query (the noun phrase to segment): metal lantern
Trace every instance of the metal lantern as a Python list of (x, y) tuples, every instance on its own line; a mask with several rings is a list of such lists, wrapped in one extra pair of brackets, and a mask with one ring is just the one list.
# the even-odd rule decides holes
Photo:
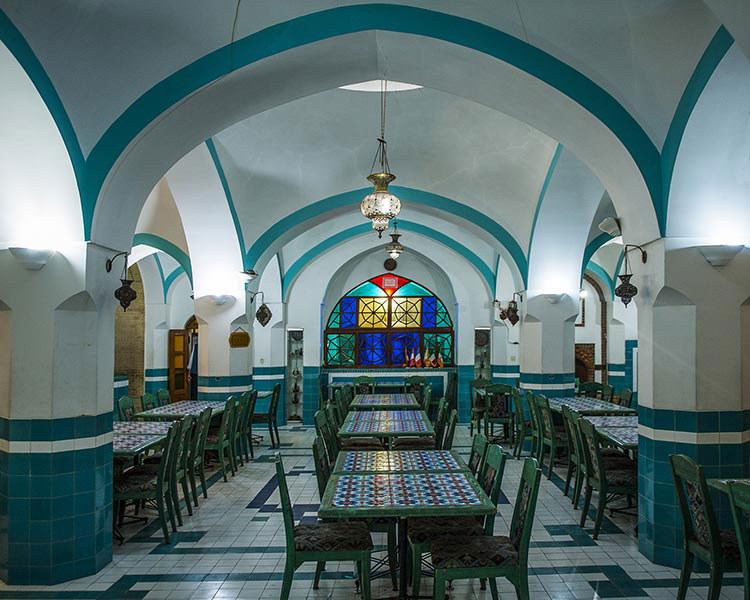
[(131, 286), (134, 280), (125, 279), (121, 279), (122, 286), (114, 291), (114, 296), (118, 301), (125, 312), (130, 305), (137, 297), (136, 291)]
[(394, 220), (394, 233), (390, 234), (392, 241), (386, 245), (386, 251), (391, 259), (395, 260), (399, 258), (404, 249), (403, 245), (399, 242), (400, 234), (398, 234), (397, 226), (397, 222)]
[(269, 323), (272, 316), (272, 312), (264, 302), (259, 308), (256, 313), (256, 318), (259, 323), (264, 327)]
[(633, 273), (618, 276), (622, 283), (614, 289), (614, 294), (621, 299), (622, 303), (626, 306), (630, 303), (633, 297), (637, 295), (638, 291), (638, 288), (630, 282)]
[(516, 325), (520, 318), (518, 314), (518, 306), (516, 300), (511, 300), (508, 305), (508, 307), (506, 310), (507, 317), (513, 327)]

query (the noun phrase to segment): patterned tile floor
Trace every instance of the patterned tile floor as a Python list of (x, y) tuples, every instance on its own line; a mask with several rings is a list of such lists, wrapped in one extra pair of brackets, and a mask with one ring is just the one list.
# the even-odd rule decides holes
[[(215, 474), (209, 495), (174, 537), (171, 545), (164, 547), (156, 524), (125, 526), (126, 543), (114, 547), (113, 563), (96, 575), (51, 587), (16, 587), (0, 585), (0, 599), (35, 599), (55, 598), (78, 599), (279, 599), (285, 554), (284, 533), (275, 482), (272, 450), (263, 447), (252, 464), (241, 467), (238, 475), (225, 484)], [(530, 552), (530, 583), (532, 600), (550, 600), (610, 598), (676, 598), (679, 571), (654, 565), (640, 554), (633, 533), (635, 518), (621, 515), (606, 518), (598, 541), (591, 540), (592, 520), (584, 530), (577, 526), (579, 515), (562, 494), (560, 476), (542, 480)], [(296, 519), (314, 523), (319, 500), (311, 455), (312, 428), (293, 426), (281, 428), (282, 450)], [(311, 589), (314, 564), (303, 565), (296, 573), (291, 596), (296, 599), (356, 598), (351, 564), (329, 564), (317, 592)], [(504, 493), (495, 527), (498, 534), (507, 532), (520, 473), (520, 461), (508, 461), (503, 484)], [(480, 591), (478, 581), (457, 582), (449, 597), (457, 600), (490, 599), (490, 591)], [(726, 576), (721, 597), (726, 600), (741, 600), (743, 592), (741, 574)], [(688, 599), (707, 597), (707, 574), (694, 574)], [(467, 456), (470, 443), (468, 428), (458, 427), (455, 448)], [(393, 595), (385, 578), (374, 581), (373, 598), (384, 598)], [(497, 580), (501, 598), (515, 598), (513, 587), (503, 580)], [(431, 579), (424, 579), (423, 594), (431, 594)], [(375, 543), (381, 546), (385, 541), (376, 536)]]

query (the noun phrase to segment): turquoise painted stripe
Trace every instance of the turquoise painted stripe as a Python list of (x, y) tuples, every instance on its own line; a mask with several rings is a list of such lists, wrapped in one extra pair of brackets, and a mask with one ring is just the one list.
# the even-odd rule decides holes
[(165, 290), (165, 303), (167, 300), (168, 292), (171, 286), (181, 275), (185, 274), (185, 272), (181, 265), (173, 271), (168, 275), (164, 282)]
[[(406, 202), (414, 202), (427, 205), (465, 219), (485, 230), (503, 246), (512, 258), (524, 282), (527, 278), (528, 266), (526, 256), (518, 243), (512, 235), (493, 219), (466, 205), (451, 199), (430, 192), (397, 186), (391, 186), (392, 190)], [(295, 227), (319, 216), (323, 213), (341, 208), (358, 206), (363, 196), (371, 191), (365, 187), (329, 197), (302, 208), (274, 224), (255, 241), (248, 251), (246, 263), (253, 267), (267, 249)], [(495, 274), (491, 274), (492, 282)]]
[(162, 376), (168, 376), (168, 368), (146, 368), (145, 371), (145, 376), (149, 377)]
[(237, 69), (294, 48), (339, 36), (376, 29), (429, 37), (473, 49), (513, 65), (563, 93), (595, 116), (611, 130), (632, 156), (643, 176), (652, 198), (658, 220), (662, 222), (661, 181), (659, 152), (641, 126), (614, 97), (577, 70), (540, 49), (510, 35), (475, 21), (426, 9), (408, 6), (380, 4), (364, 4), (353, 6), (343, 6), (305, 15), (267, 28), (236, 41), (232, 45), (230, 62), (230, 46), (224, 46), (183, 67), (155, 85), (130, 105), (110, 126), (94, 147), (88, 158), (83, 198), (87, 240), (97, 198), (107, 174), (130, 142), (162, 113), (190, 94), (227, 73), (230, 63)]
[(165, 281), (164, 273), (162, 265), (157, 253), (155, 253), (152, 255), (153, 257), (160, 275), (162, 286), (164, 301), (165, 305), (167, 301), (167, 294), (168, 288)]
[(520, 377), (520, 381), (523, 383), (536, 384), (552, 384), (575, 383), (575, 373), (535, 373), (521, 372)]
[(639, 405), (638, 409), (639, 423), (652, 429), (661, 430), (706, 433), (735, 433), (750, 430), (750, 410), (724, 411), (705, 411), (657, 409)]
[(54, 419), (16, 419), (0, 418), (0, 439), (11, 441), (53, 441), (80, 438), (87, 438), (105, 434), (112, 431), (113, 415), (112, 411), (96, 415), (84, 415), (80, 416)]
[(171, 242), (159, 236), (148, 233), (136, 233), (133, 239), (133, 245), (142, 244), (156, 248), (163, 251), (177, 261), (182, 267), (187, 274), (192, 286), (192, 270), (189, 256), (177, 246)]
[[(236, 211), (231, 192), (224, 170), (222, 166), (213, 140), (210, 138), (205, 142), (215, 166), (223, 188), (236, 231), (238, 244), (240, 248), (240, 252), (244, 260), (246, 260), (246, 249), (241, 225)], [(247, 264), (242, 264), (245, 269), (249, 268)]]
[[(0, 38), (24, 70), (47, 107), (59, 131), (71, 161), (80, 195), (84, 198), (84, 190), (86, 170), (86, 162), (77, 135), (63, 104), (54, 86), (41, 63), (23, 36), (3, 10), (0, 8)], [(90, 208), (90, 213), (82, 202), (84, 233), (88, 241), (90, 224), (93, 218), (93, 204)]]
[(536, 225), (539, 213), (545, 196), (550, 183), (560, 155), (563, 148), (562, 144), (558, 144), (556, 148), (551, 161), (549, 165), (548, 170), (539, 195), (533, 219), (529, 240), (527, 255), (531, 253), (532, 244)]
[(250, 385), (251, 381), (251, 375), (228, 376), (198, 376), (198, 386), (203, 387), (228, 387)]
[(491, 365), (491, 371), (499, 373), (520, 373), (520, 365)]
[(587, 269), (594, 274), (601, 280), (603, 281), (607, 288), (608, 294), (609, 292), (610, 299), (614, 299), (614, 282), (604, 268), (598, 264), (593, 261), (589, 261)]
[(662, 191), (660, 196), (662, 205), (657, 209), (662, 236), (666, 235), (668, 204), (672, 178), (680, 144), (690, 117), (702, 93), (715, 70), (734, 42), (733, 38), (722, 24), (718, 30), (704, 52), (685, 88), (676, 109), (663, 145), (661, 155)]
[(285, 374), (286, 366), (271, 366), (269, 367), (254, 367), (253, 371), (253, 375), (264, 375), (281, 374)]
[(583, 281), (583, 276), (587, 267), (588, 267), (590, 260), (599, 248), (613, 237), (608, 234), (603, 232), (588, 243), (584, 251), (581, 272), (581, 281)]

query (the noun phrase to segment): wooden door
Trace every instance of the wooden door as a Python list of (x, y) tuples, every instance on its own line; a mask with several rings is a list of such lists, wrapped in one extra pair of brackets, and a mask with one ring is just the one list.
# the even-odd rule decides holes
[(188, 333), (186, 329), (169, 330), (169, 358), (168, 377), (170, 397), (172, 402), (188, 400), (189, 396), (188, 370), (189, 352)]

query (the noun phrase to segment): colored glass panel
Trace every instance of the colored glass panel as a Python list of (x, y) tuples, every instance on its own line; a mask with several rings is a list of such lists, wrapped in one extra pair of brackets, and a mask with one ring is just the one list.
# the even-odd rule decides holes
[(391, 334), (390, 364), (393, 366), (402, 366), (408, 363), (408, 356), (411, 356), (412, 350), (415, 354), (420, 351), (421, 343), (421, 334), (417, 332), (402, 332)]
[(365, 366), (386, 366), (386, 334), (382, 333), (360, 333), (358, 344), (358, 364)]
[(414, 282), (408, 282), (399, 287), (396, 292), (392, 293), (394, 297), (409, 296), (430, 296), (433, 294), (420, 285)]
[(340, 304), (341, 308), (341, 328), (356, 328), (357, 306), (357, 299), (350, 297), (343, 297)]
[(422, 327), (427, 328), (432, 328), (436, 327), (437, 307), (437, 299), (433, 296), (431, 296), (422, 298)]
[(441, 328), (442, 327), (452, 327), (452, 322), (447, 310), (441, 301), (437, 299), (437, 305), (436, 320), (435, 327)]
[(359, 298), (359, 311), (358, 326), (362, 328), (384, 328), (388, 326), (388, 298)]
[(330, 316), (328, 321), (327, 328), (340, 328), (340, 302), (335, 307)]
[(355, 364), (355, 334), (326, 334), (326, 364), (334, 366), (351, 365)]
[(424, 345), (426, 353), (434, 356), (438, 351), (445, 364), (453, 364), (453, 350), (452, 335), (449, 333), (424, 333)]
[(391, 323), (392, 327), (405, 328), (419, 328), (421, 324), (421, 298), (393, 298), (392, 303), (392, 308)]
[(348, 296), (360, 297), (364, 296), (379, 297), (387, 296), (384, 290), (374, 283), (368, 281), (361, 284), (348, 293)]

